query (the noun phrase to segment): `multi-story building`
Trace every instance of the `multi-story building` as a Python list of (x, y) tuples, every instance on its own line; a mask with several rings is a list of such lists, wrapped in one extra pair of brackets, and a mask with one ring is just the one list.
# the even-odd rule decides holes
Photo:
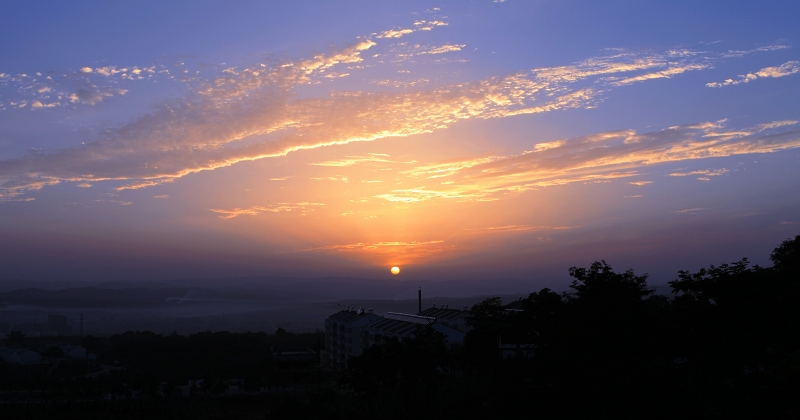
[(420, 326), (428, 326), (434, 330), (443, 334), (450, 345), (462, 344), (467, 330), (466, 318), (468, 314), (467, 310), (448, 309), (443, 305), (427, 309), (416, 315), (390, 312), (382, 317), (372, 313), (372, 310), (357, 309), (353, 307), (349, 307), (328, 317), (325, 322), (325, 351), (321, 356), (322, 364), (335, 369), (347, 369), (348, 358), (361, 355), (363, 350), (373, 345), (382, 343), (389, 337), (400, 339), (413, 336)]
[(343, 310), (329, 316), (325, 321), (325, 364), (329, 367), (342, 370), (347, 368), (348, 358), (360, 355), (365, 347), (365, 341), (363, 337), (363, 328), (370, 324), (378, 321), (383, 318), (367, 310), (348, 307)]

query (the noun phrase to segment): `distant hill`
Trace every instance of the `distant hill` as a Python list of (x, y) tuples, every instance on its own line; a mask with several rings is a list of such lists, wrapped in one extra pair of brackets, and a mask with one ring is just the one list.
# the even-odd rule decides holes
[(206, 279), (189, 279), (137, 282), (31, 281), (9, 280), (0, 280), (0, 303), (29, 306), (60, 308), (112, 308), (154, 307), (179, 304), (199, 304), (211, 302), (261, 302), (279, 304), (327, 302), (358, 299), (397, 300), (416, 300), (418, 287), (423, 289), (423, 296), (464, 297), (494, 295), (515, 295), (524, 296), (543, 287), (540, 283), (505, 280), (428, 281), (413, 282), (379, 279), (345, 278), (322, 278), (246, 277), (240, 278)]

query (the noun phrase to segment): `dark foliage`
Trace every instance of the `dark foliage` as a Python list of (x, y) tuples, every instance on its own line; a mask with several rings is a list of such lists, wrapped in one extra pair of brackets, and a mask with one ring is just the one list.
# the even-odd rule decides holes
[[(655, 295), (646, 283), (647, 275), (637, 275), (630, 270), (618, 274), (603, 260), (584, 268), (570, 267), (571, 292), (559, 294), (545, 288), (515, 303), (515, 310), (506, 310), (499, 298), (489, 298), (472, 307), (468, 323), (471, 329), (462, 348), (451, 348), (428, 332), (422, 331), (413, 339), (373, 347), (351, 361), (352, 370), (315, 413), (339, 418), (478, 417), (528, 416), (553, 417), (618, 417), (797, 418), (800, 414), (800, 326), (800, 235), (779, 245), (771, 254), (772, 268), (751, 267), (746, 259), (693, 272), (681, 271), (671, 283), (673, 297)], [(527, 351), (501, 351), (516, 346)]]
[[(584, 268), (570, 267), (571, 291), (560, 294), (545, 288), (505, 307), (499, 298), (485, 299), (470, 310), (464, 346), (451, 346), (433, 329), (421, 327), (413, 337), (374, 346), (349, 361), (350, 370), (339, 374), (286, 368), (269, 357), (271, 347), (307, 347), (318, 349), (322, 338), (319, 334), (295, 335), (280, 328), (273, 336), (262, 333), (235, 334), (224, 332), (164, 336), (147, 332), (129, 332), (108, 338), (84, 337), (80, 343), (101, 356), (96, 364), (73, 360), (53, 348), (41, 349), (49, 363), (34, 367), (0, 364), (0, 386), (9, 400), (40, 389), (40, 412), (50, 418), (73, 418), (64, 413), (80, 413), (75, 418), (124, 418), (126, 412), (153, 418), (243, 418), (247, 417), (292, 418), (501, 418), (505, 417), (586, 418), (799, 418), (800, 410), (800, 235), (781, 243), (771, 254), (772, 267), (751, 267), (747, 259), (693, 271), (680, 271), (671, 285), (672, 296), (655, 295), (647, 285), (647, 275), (636, 275), (632, 270), (617, 273), (603, 260)], [(289, 383), (305, 391), (277, 397), (254, 393), (239, 399), (213, 399), (235, 378), (248, 390)], [(178, 399), (168, 394), (191, 379), (204, 379), (193, 399)], [(126, 368), (91, 380), (102, 363)], [(62, 412), (53, 401), (68, 404), (78, 400), (88, 408)], [(124, 399), (133, 390), (140, 390), (144, 398)], [(120, 396), (119, 402), (102, 400), (102, 395)], [(101, 414), (86, 417), (89, 408)], [(16, 413), (29, 419), (31, 411)]]

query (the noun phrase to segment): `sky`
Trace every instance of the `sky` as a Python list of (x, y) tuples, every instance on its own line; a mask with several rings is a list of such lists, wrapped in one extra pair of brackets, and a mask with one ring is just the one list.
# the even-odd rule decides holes
[(532, 288), (566, 282), (568, 268), (603, 259), (616, 269), (650, 273), (655, 284), (675, 279), (677, 271), (748, 259), (769, 266), (768, 253), (783, 240), (800, 233), (800, 45), (800, 3), (793, 1), (482, 1), (340, 1), (0, 2), (0, 278), (128, 280), (243, 276), (360, 277), (386, 281), (413, 280), (530, 279)]

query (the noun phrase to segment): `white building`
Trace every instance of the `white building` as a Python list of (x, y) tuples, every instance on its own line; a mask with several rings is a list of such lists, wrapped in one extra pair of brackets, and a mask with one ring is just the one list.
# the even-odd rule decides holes
[(87, 354), (87, 350), (83, 347), (70, 345), (62, 342), (57, 345), (64, 353), (67, 356), (71, 358), (86, 358)]
[(5, 362), (16, 364), (35, 364), (41, 362), (41, 357), (39, 353), (15, 346), (13, 347), (0, 347), (0, 358)]
[(381, 320), (381, 317), (361, 308), (348, 307), (328, 317), (325, 321), (325, 355), (326, 359), (324, 364), (332, 368), (343, 370), (347, 368), (348, 358), (360, 355), (365, 347), (365, 343), (363, 339), (363, 328), (372, 323)]
[(322, 364), (335, 369), (347, 369), (348, 358), (360, 355), (364, 349), (384, 342), (386, 338), (394, 337), (400, 340), (414, 335), (420, 326), (428, 326), (434, 330), (443, 334), (450, 345), (463, 344), (464, 338), (468, 329), (466, 319), (469, 313), (466, 309), (448, 309), (445, 304), (440, 307), (429, 308), (416, 315), (390, 312), (383, 317), (373, 314), (371, 310), (366, 311), (362, 308), (349, 307), (330, 316), (325, 321), (325, 350), (322, 356)]

